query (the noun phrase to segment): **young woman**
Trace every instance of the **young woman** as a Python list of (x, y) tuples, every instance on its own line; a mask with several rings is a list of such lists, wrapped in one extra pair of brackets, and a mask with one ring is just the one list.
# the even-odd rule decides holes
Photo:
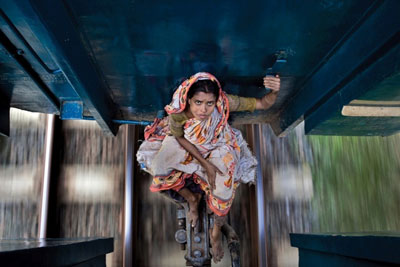
[(254, 181), (257, 162), (250, 151), (240, 132), (230, 126), (227, 122), (230, 111), (253, 111), (257, 109), (267, 109), (274, 104), (280, 89), (280, 77), (268, 76), (264, 78), (264, 86), (272, 90), (260, 99), (234, 96), (223, 92), (219, 82), (212, 74), (202, 72), (194, 75), (180, 85), (173, 95), (172, 102), (164, 108), (169, 115), (163, 119), (156, 119), (154, 123), (145, 129), (145, 140), (138, 150), (137, 157), (138, 161), (146, 171), (153, 175), (153, 179), (150, 190), (154, 192), (166, 190), (175, 191), (187, 201), (189, 205), (188, 221), (194, 226), (198, 223), (198, 207), (201, 196), (201, 190), (205, 192), (208, 207), (214, 214), (214, 226), (210, 232), (210, 238), (214, 262), (220, 261), (223, 256), (221, 229), (233, 201), (236, 189), (240, 182), (246, 183)]

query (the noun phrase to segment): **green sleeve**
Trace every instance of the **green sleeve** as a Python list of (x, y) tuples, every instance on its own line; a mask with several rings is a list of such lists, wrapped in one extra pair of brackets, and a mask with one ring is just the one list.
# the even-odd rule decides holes
[(234, 95), (226, 94), (227, 97), (229, 102), (230, 111), (247, 111), (254, 112), (254, 111), (256, 108), (256, 98), (252, 97), (242, 97)]
[(169, 125), (170, 131), (173, 136), (179, 137), (183, 136), (184, 132), (183, 131), (183, 127), (186, 122), (188, 119), (186, 115), (185, 115), (183, 111), (182, 113), (174, 114), (170, 114), (169, 117)]

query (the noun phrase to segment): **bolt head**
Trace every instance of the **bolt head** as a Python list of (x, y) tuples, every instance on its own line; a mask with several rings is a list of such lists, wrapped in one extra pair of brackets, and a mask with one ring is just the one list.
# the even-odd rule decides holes
[(201, 251), (197, 250), (196, 249), (193, 253), (193, 255), (197, 258), (201, 257), (202, 255)]
[(175, 240), (179, 243), (181, 244), (186, 243), (186, 231), (183, 229), (178, 229), (180, 230), (176, 231), (175, 236)]

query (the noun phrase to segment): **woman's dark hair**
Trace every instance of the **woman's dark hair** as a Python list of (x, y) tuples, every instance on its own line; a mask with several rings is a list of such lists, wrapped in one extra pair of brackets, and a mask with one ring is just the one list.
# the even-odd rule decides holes
[(196, 82), (191, 86), (187, 96), (189, 100), (190, 99), (197, 93), (200, 92), (209, 93), (213, 93), (217, 100), (219, 96), (219, 88), (217, 84), (218, 83), (213, 82), (210, 80), (201, 80)]

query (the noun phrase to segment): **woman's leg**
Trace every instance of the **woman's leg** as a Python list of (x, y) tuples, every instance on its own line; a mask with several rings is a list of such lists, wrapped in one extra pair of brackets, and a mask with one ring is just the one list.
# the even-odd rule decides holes
[(220, 262), (224, 255), (224, 252), (222, 244), (222, 234), (221, 229), (224, 224), (226, 220), (226, 216), (221, 217), (221, 216), (214, 215), (214, 225), (212, 229), (210, 229), (210, 240), (212, 248), (211, 247), (213, 259), (215, 263)]
[(193, 227), (195, 227), (198, 221), (199, 216), (198, 209), (199, 203), (201, 198), (201, 194), (192, 192), (187, 188), (183, 187), (180, 191), (177, 192), (189, 203), (189, 208), (188, 219), (192, 226)]

